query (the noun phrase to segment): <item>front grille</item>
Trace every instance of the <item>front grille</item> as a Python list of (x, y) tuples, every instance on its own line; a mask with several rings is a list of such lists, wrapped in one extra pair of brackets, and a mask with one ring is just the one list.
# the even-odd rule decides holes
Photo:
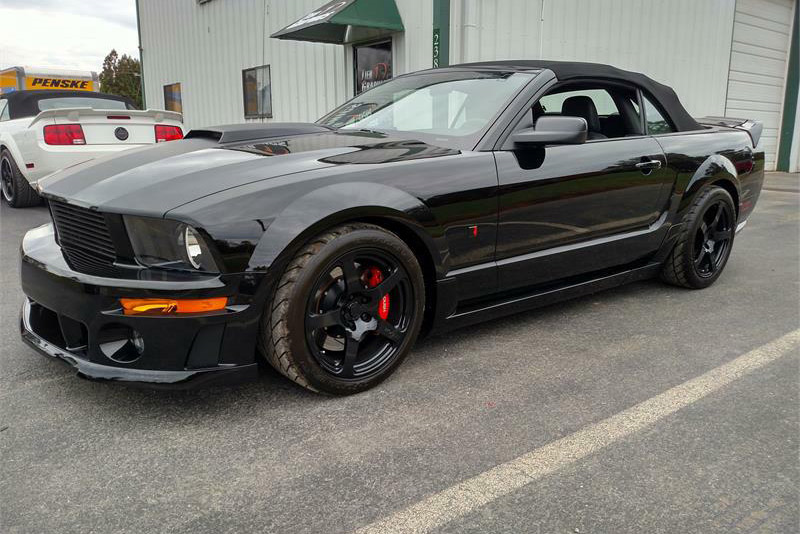
[(116, 259), (116, 253), (105, 215), (94, 211), (58, 202), (50, 201), (50, 207), (59, 243), (70, 267), (79, 272), (98, 275), (114, 275), (118, 270), (113, 266)]

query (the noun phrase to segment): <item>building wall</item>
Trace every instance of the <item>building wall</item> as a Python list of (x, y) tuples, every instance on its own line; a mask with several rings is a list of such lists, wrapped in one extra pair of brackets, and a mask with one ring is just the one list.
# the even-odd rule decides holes
[(733, 117), (752, 118), (760, 120), (764, 123), (764, 130), (759, 145), (765, 152), (765, 168), (774, 169), (777, 156), (778, 138), (785, 93), (785, 85), (795, 0), (737, 0), (733, 31), (725, 115)]
[(146, 100), (147, 107), (159, 108), (164, 106), (163, 84), (181, 82), (184, 119), (188, 128), (244, 121), (242, 77), (242, 69), (269, 64), (271, 69), (273, 121), (307, 121), (315, 119), (345, 100), (344, 54), (341, 46), (270, 39), (269, 35), (318, 7), (321, 0), (215, 0), (202, 4), (192, 0), (139, 0), (139, 11)]
[[(181, 83), (184, 118), (187, 128), (244, 121), (242, 69), (269, 64), (271, 69), (273, 118), (256, 120), (293, 121), (313, 121), (353, 96), (352, 63), (352, 47), (271, 39), (270, 35), (322, 5), (325, 0), (214, 0), (201, 4), (194, 0), (139, 0), (139, 10), (146, 104), (150, 108), (164, 108), (163, 85), (176, 82)], [(395, 37), (395, 73), (402, 73), (431, 67), (432, 0), (398, 0), (397, 4), (406, 29), (405, 33)]]
[[(432, 68), (432, 48), (433, 0), (395, 0), (404, 25), (405, 31), (392, 37), (394, 51), (393, 64), (395, 76), (396, 75)], [(341, 103), (354, 96), (353, 62), (353, 49), (351, 45), (339, 46), (343, 51), (347, 76), (345, 82), (345, 90), (347, 98), (337, 103)], [(284, 26), (293, 22), (288, 20)], [(318, 1), (319, 6), (323, 4)]]
[[(495, 59), (553, 59), (603, 62), (644, 73), (675, 88), (688, 111), (695, 116), (724, 115), (758, 119), (766, 124), (762, 144), (766, 152), (768, 170), (774, 167), (786, 69), (793, 0), (450, 0), (450, 64)], [(353, 95), (353, 47), (272, 39), (268, 36), (324, 4), (325, 0), (213, 0), (200, 4), (195, 0), (138, 0), (147, 106), (163, 108), (163, 85), (181, 82), (185, 124), (190, 127), (243, 121), (242, 69), (268, 64), (271, 68), (273, 118), (258, 120), (313, 121)], [(396, 0), (406, 31), (393, 36), (395, 75), (432, 67), (433, 0)]]
[(452, 0), (451, 63), (497, 59), (542, 59), (584, 61), (610, 63), (620, 68), (642, 72), (673, 87), (690, 113), (694, 115), (722, 115), (724, 111), (732, 26), (736, 0)]

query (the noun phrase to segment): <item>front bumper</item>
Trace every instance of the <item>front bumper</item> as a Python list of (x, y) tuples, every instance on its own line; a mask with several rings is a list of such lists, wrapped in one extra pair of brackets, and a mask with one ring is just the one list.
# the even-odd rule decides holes
[[(80, 273), (70, 269), (56, 243), (51, 226), (43, 226), (27, 233), (22, 243), (21, 283), (26, 297), (20, 323), (22, 339), (38, 351), (69, 364), (83, 377), (159, 387), (179, 388), (232, 382), (256, 378), (258, 371), (255, 355), (260, 316), (260, 309), (249, 290), (258, 286), (257, 275), (248, 274), (203, 276), (169, 273), (154, 276), (152, 272), (142, 271), (129, 278), (107, 278)], [(230, 304), (225, 310), (209, 313), (160, 316), (124, 315), (118, 300), (123, 297), (144, 298), (208, 298), (228, 296)]]

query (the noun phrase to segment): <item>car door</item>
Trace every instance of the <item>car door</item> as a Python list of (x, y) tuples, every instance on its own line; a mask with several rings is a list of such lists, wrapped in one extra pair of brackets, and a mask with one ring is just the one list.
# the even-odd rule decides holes
[[(589, 132), (591, 138), (585, 144), (523, 148), (515, 147), (495, 152), (499, 182), (498, 236), (496, 253), (500, 291), (506, 291), (535, 286), (636, 262), (656, 250), (663, 237), (663, 217), (674, 176), (667, 168), (665, 157), (659, 144), (641, 131), (614, 133), (617, 137), (604, 136), (600, 130), (603, 124), (621, 120), (619, 116), (624, 111), (627, 119), (641, 123), (638, 113), (636, 92), (626, 94), (595, 87), (549, 93), (533, 107), (533, 114), (561, 114), (560, 104), (575, 96), (585, 104), (585, 97), (591, 98), (602, 121), (595, 121)], [(622, 98), (629, 99), (629, 105), (621, 106)]]

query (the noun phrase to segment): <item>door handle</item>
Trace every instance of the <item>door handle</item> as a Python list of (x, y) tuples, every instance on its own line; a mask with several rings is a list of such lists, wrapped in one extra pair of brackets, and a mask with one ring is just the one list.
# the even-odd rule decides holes
[(638, 170), (647, 171), (661, 168), (662, 164), (661, 160), (649, 160), (647, 161), (643, 161), (635, 165)]

